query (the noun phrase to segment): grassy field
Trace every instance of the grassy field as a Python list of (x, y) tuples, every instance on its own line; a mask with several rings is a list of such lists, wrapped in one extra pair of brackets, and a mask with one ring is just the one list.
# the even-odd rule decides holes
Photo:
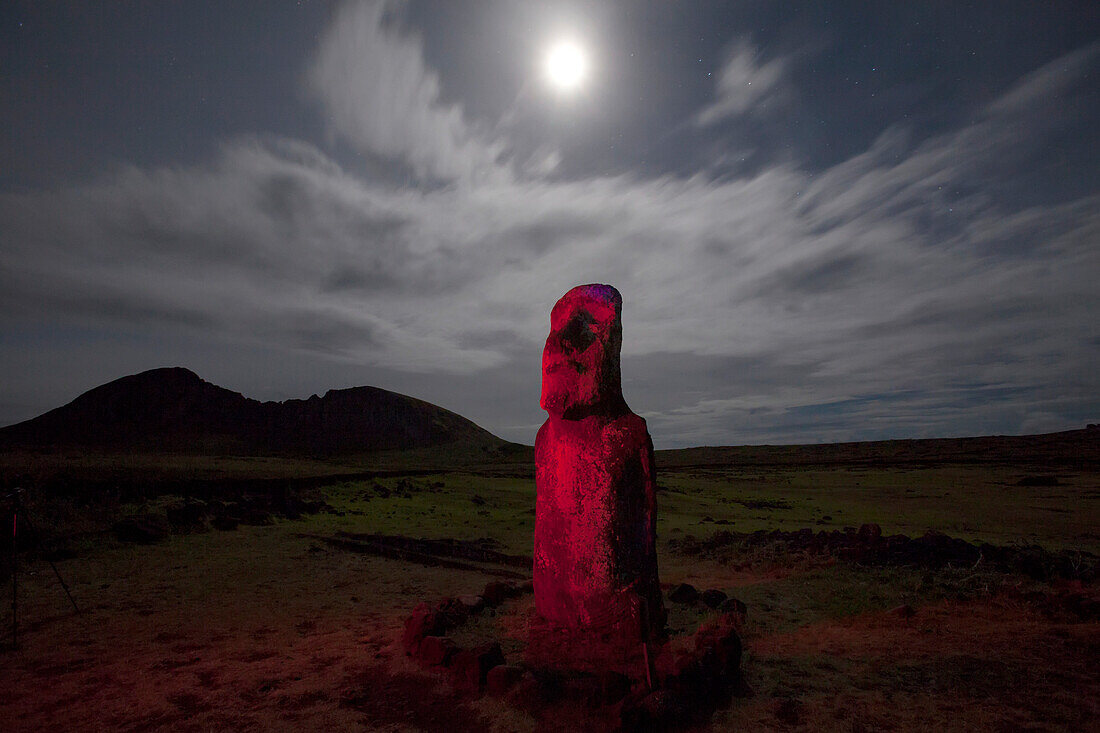
[[(553, 721), (541, 721), (498, 700), (462, 697), (442, 678), (421, 671), (405, 658), (396, 642), (404, 619), (419, 601), (479, 592), (490, 577), (479, 572), (436, 568), (342, 550), (316, 538), (347, 532), (495, 541), (503, 552), (530, 554), (535, 490), (530, 465), (518, 460), (406, 476), (386, 474), (336, 481), (320, 490), (334, 511), (233, 530), (177, 534), (148, 547), (119, 543), (76, 504), (63, 511), (37, 498), (53, 533), (84, 521), (77, 556), (57, 562), (83, 611), (74, 614), (45, 561), (27, 558), (19, 577), (20, 648), (4, 652), (0, 683), (0, 719), (5, 730), (554, 730)], [(860, 567), (831, 557), (756, 553), (718, 559), (678, 554), (668, 541), (725, 530), (836, 529), (876, 521), (886, 534), (918, 535), (929, 529), (997, 544), (1031, 543), (1100, 554), (1100, 471), (1087, 467), (994, 463), (740, 465), (672, 459), (659, 456), (659, 561), (663, 583), (721, 589), (748, 604), (743, 671), (754, 694), (715, 714), (709, 729), (844, 730), (1082, 730), (1098, 725), (1100, 622), (1060, 603), (1065, 597), (1097, 598), (1096, 587), (1068, 581), (1045, 582), (979, 568)], [(310, 463), (226, 458), (200, 466), (200, 475), (342, 475), (425, 466), (405, 457), (389, 456), (385, 462)], [(529, 608), (529, 597), (467, 632), (507, 637)], [(673, 633), (691, 631), (707, 614), (700, 609), (671, 605)], [(132, 459), (135, 472), (163, 469), (163, 461)]]

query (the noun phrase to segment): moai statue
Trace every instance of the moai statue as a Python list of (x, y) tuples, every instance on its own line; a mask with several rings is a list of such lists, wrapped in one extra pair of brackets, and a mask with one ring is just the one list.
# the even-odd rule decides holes
[(622, 397), (620, 367), (622, 295), (610, 285), (592, 284), (572, 288), (555, 305), (551, 313), (551, 329), (543, 350), (541, 407), (550, 415), (538, 432), (535, 443), (537, 496), (533, 567), (536, 610), (546, 620), (559, 627), (581, 630), (616, 629), (645, 641), (662, 632), (666, 617), (658, 580), (656, 556), (656, 486), (652, 443), (644, 419), (632, 413)]

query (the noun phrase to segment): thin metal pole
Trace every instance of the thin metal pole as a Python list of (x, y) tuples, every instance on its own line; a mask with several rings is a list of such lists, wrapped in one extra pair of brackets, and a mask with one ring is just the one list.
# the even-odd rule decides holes
[[(47, 556), (46, 558), (72, 605), (75, 611), (79, 614), (79, 609), (67, 585), (61, 575), (54, 561)], [(24, 506), (24, 522), (34, 535), (38, 543), (39, 550), (41, 551), (41, 536), (31, 522), (28, 510)]]
[(12, 510), (12, 531), (11, 554), (12, 588), (12, 649), (16, 648), (17, 644), (17, 540), (18, 512), (17, 508), (13, 503)]

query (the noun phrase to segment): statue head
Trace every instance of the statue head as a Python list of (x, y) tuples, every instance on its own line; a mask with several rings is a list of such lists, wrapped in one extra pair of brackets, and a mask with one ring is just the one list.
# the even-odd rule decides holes
[(622, 301), (619, 292), (612, 286), (599, 284), (577, 286), (567, 292), (554, 306), (551, 313), (551, 329), (543, 351), (541, 407), (553, 416), (576, 420), (592, 414), (617, 411), (624, 405), (621, 391), (620, 356), (622, 337), (621, 314)]

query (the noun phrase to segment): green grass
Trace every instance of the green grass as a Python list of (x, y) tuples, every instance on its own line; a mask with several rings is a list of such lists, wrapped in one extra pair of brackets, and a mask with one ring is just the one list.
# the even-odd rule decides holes
[(681, 532), (699, 535), (712, 532), (715, 527), (701, 521), (707, 517), (733, 523), (727, 528), (745, 533), (761, 529), (835, 529), (870, 522), (878, 523), (886, 534), (921, 535), (930, 528), (971, 541), (985, 541), (996, 544), (1037, 543), (1051, 550), (1080, 549), (1100, 554), (1100, 475), (1090, 470), (1058, 473), (1059, 486), (1034, 488), (1016, 484), (1032, 472), (1022, 467), (950, 465), (928, 468), (766, 468), (747, 470), (724, 468), (668, 470), (660, 476), (660, 485), (668, 489), (659, 494), (660, 527), (666, 537)]
[[(342, 531), (360, 533), (400, 534), (427, 539), (452, 538), (466, 540), (489, 538), (497, 540), (507, 552), (530, 554), (534, 524), (534, 481), (522, 479), (488, 477), (463, 473), (419, 475), (410, 479), (394, 478), (346, 482), (330, 487), (325, 492), (327, 501), (345, 516), (321, 515), (313, 521), (321, 531)], [(378, 483), (392, 493), (388, 498), (380, 497), (374, 487)], [(408, 481), (414, 486), (407, 494), (399, 489), (402, 481)]]

